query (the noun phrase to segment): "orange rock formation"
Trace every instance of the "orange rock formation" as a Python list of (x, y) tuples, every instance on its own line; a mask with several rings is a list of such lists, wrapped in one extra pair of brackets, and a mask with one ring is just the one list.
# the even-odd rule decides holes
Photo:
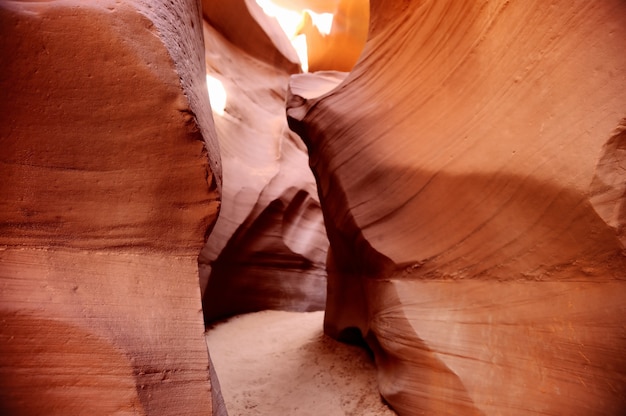
[(317, 89), (315, 74), (295, 77), (288, 113), (291, 126), (305, 139), (318, 184), (331, 246), (328, 260), (329, 286), (325, 325), (327, 333), (340, 338), (359, 331), (376, 354), (381, 393), (401, 415), (522, 414), (620, 415), (626, 408), (626, 340), (623, 323), (626, 312), (626, 258), (624, 254), (625, 187), (624, 152), (626, 7), (622, 1), (576, 2), (443, 1), (432, 2), (372, 0), (371, 28), (365, 52), (350, 75), (334, 90), (318, 98), (305, 98), (307, 88)]
[[(369, 12), (363, 1), (314, 0), (274, 1), (320, 12), (339, 11), (333, 31), (325, 38), (306, 20), (301, 30), (309, 35), (309, 68), (348, 71), (359, 58), (352, 72), (299, 73), (297, 57), (276, 24), (252, 0), (171, 2), (142, 0), (0, 2), (0, 173), (0, 413), (27, 415), (110, 414), (183, 415), (220, 414), (218, 390), (211, 391), (200, 300), (208, 319), (263, 308), (304, 310), (323, 306), (325, 267), (328, 274), (325, 332), (339, 339), (363, 338), (375, 354), (381, 394), (400, 415), (622, 415), (626, 409), (626, 233), (626, 54), (626, 5), (622, 0), (528, 2), (497, 0), (461, 1), (371, 0)], [(213, 120), (204, 82), (206, 70), (222, 82), (228, 95), (224, 114)], [(285, 128), (285, 98), (290, 127), (304, 139), (306, 148)], [(306, 149), (313, 175), (306, 170)], [(223, 189), (223, 210), (217, 218)]]
[(369, 14), (369, 0), (336, 0), (335, 8), (320, 7), (314, 3), (310, 6), (318, 6), (318, 10), (329, 10), (328, 12), (333, 14), (333, 21), (330, 33), (324, 34), (314, 25), (311, 16), (306, 10), (298, 32), (306, 35), (306, 39), (309, 71), (313, 72), (325, 70), (350, 71), (357, 61), (363, 49), (368, 34)]

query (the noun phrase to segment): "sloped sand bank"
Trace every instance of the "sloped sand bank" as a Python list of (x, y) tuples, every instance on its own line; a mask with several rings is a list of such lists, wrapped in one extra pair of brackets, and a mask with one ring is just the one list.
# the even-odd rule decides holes
[(323, 312), (302, 313), (271, 311), (266, 311), (235, 317), (208, 330), (206, 339), (219, 380), (229, 416), (251, 415), (328, 416), (377, 416), (396, 415), (381, 400), (377, 388), (374, 364), (366, 351), (358, 347), (340, 343), (324, 335), (322, 331)]

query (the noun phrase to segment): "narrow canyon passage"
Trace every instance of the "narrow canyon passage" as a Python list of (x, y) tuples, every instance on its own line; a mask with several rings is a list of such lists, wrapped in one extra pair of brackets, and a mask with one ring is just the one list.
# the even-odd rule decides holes
[[(266, 15), (251, 1), (227, 9), (214, 2), (206, 3), (204, 30), (207, 82), (223, 166), (224, 182), (220, 215), (199, 260), (204, 316), (209, 327), (207, 343), (228, 415), (395, 415), (382, 401), (378, 392), (374, 363), (364, 348), (343, 344), (323, 334), (323, 312), (326, 296), (326, 256), (328, 244), (315, 180), (309, 167), (308, 156), (304, 143), (287, 127), (286, 106), (290, 77), (297, 74), (315, 85), (310, 94), (318, 95), (330, 90), (346, 77), (347, 72), (325, 71), (325, 76), (305, 74), (293, 63), (299, 59), (303, 71), (325, 69), (349, 71), (360, 53), (367, 33), (367, 0), (332, 1), (321, 4), (306, 2), (281, 8), (271, 1), (259, 1)], [(243, 22), (248, 33), (258, 30), (256, 38), (240, 38)], [(276, 32), (275, 16), (286, 34)], [(288, 43), (283, 42), (290, 37), (298, 57)], [(325, 27), (318, 26), (320, 17), (325, 19)], [(302, 10), (307, 4), (316, 10)]]
[[(325, 305), (324, 332), (333, 337), (360, 332), (376, 356), (378, 390), (398, 414), (475, 415), (497, 414), (518, 415), (538, 414), (617, 415), (626, 407), (626, 363), (622, 351), (626, 341), (623, 330), (626, 259), (623, 254), (624, 194), (623, 154), (624, 96), (616, 93), (624, 88), (623, 30), (624, 4), (616, 1), (593, 5), (561, 1), (525, 7), (522, 2), (445, 0), (434, 2), (372, 0), (370, 29), (364, 53), (352, 71), (298, 74), (280, 53), (260, 53), (250, 40), (241, 43), (254, 57), (264, 56), (269, 67), (239, 63), (246, 76), (227, 75), (220, 67), (221, 49), (214, 45), (207, 49), (207, 67), (236, 97), (216, 119), (217, 134), (232, 140), (224, 145), (224, 208), (232, 206), (241, 219), (217, 224), (200, 261), (206, 273), (205, 312), (212, 319), (266, 309), (310, 311)], [(250, 138), (233, 145), (242, 128), (221, 132), (221, 124), (242, 125), (262, 113), (253, 126), (263, 126), (275, 113), (267, 104), (244, 115), (241, 96), (253, 103), (268, 103), (267, 90), (273, 91), (276, 118), (273, 148), (258, 149)], [(266, 380), (250, 388), (240, 379), (225, 396), (240, 413), (272, 407), (253, 394)], [(316, 189), (300, 187), (302, 197), (292, 199), (296, 186), (313, 183), (311, 176), (289, 164), (289, 151), (309, 156)], [(301, 237), (311, 232), (323, 217), (328, 240)], [(288, 126), (301, 137), (307, 149), (285, 126), (281, 108), (286, 98)], [(238, 189), (229, 196), (227, 178), (237, 176)], [(219, 255), (215, 241), (229, 243)], [(301, 241), (317, 241), (311, 251)], [(222, 358), (214, 358), (218, 376)], [(263, 175), (272, 185), (264, 189)], [(294, 391), (295, 402), (303, 399)]]
[[(546, 416), (623, 416), (626, 412), (626, 98), (626, 3), (622, 0), (474, 0), (67, 0), (59, 1), (0, 1), (0, 322), (0, 415), (226, 416), (249, 415)], [(347, 338), (363, 341), (367, 349), (338, 343)], [(274, 19), (284, 15), (298, 18), (286, 25)]]

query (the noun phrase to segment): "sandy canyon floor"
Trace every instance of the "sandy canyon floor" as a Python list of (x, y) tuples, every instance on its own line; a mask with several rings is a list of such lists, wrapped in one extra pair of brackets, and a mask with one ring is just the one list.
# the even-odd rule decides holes
[(379, 416), (396, 415), (381, 399), (377, 389), (375, 369), (372, 360), (364, 349), (338, 342), (324, 335), (322, 331), (323, 312), (301, 313), (270, 311), (238, 316), (209, 328), (206, 339), (219, 380), (229, 416), (268, 415), (303, 416)]

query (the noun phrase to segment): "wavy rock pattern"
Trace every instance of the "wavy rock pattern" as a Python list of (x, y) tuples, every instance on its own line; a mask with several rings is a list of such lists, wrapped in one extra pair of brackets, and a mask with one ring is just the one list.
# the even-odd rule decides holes
[(289, 123), (309, 147), (310, 163), (317, 180), (330, 244), (328, 267), (329, 288), (325, 324), (327, 333), (340, 338), (358, 330), (376, 354), (381, 393), (400, 414), (509, 414), (617, 415), (626, 410), (626, 336), (622, 319), (626, 316), (626, 258), (624, 254), (624, 118), (626, 75), (626, 5), (620, 1), (593, 2), (447, 1), (432, 2), (372, 0), (370, 35), (363, 55), (350, 75), (337, 88), (318, 98), (311, 98), (318, 84), (314, 74), (296, 78), (288, 106)]
[(114, 414), (205, 415), (211, 412), (209, 361), (203, 339), (197, 260), (207, 230), (214, 222), (218, 212), (221, 168), (205, 83), (199, 4), (192, 0), (179, 2), (152, 1), (44, 2), (1, 2), (0, 7), (0, 66), (2, 99), (0, 103), (0, 167), (3, 179), (0, 185), (0, 287), (0, 413), (25, 415)]
[[(299, 138), (287, 128), (285, 114), (285, 98), (290, 73), (287, 68), (274, 66), (256, 58), (258, 53), (250, 52), (251, 42), (241, 45), (227, 39), (236, 39), (242, 28), (236, 25), (228, 26), (220, 32), (208, 24), (204, 24), (207, 72), (222, 82), (228, 97), (223, 116), (215, 114), (215, 123), (219, 139), (225, 178), (220, 216), (199, 258), (204, 312), (207, 322), (235, 314), (270, 309), (297, 311), (323, 310), (325, 302), (326, 284), (325, 260), (328, 245), (314, 179), (307, 165), (306, 149)], [(260, 49), (265, 51), (266, 45), (261, 41)]]

